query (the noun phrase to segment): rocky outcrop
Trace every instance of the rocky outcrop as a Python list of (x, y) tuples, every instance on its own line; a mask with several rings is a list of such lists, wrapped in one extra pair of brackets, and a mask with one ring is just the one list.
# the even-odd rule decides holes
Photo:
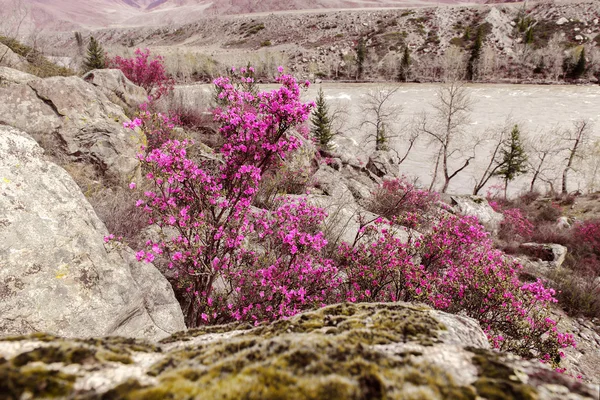
[(0, 123), (11, 126), (31, 134), (43, 147), (67, 156), (69, 160), (94, 164), (97, 173), (113, 182), (127, 183), (139, 174), (139, 161), (136, 156), (143, 139), (140, 135), (124, 128), (122, 123), (129, 120), (122, 108), (113, 103), (103, 94), (101, 90), (77, 77), (54, 77), (30, 81), (26, 83), (0, 88)]
[(562, 265), (566, 257), (568, 251), (567, 247), (557, 244), (524, 243), (520, 247), (525, 250), (526, 254), (536, 258), (542, 261), (546, 267), (557, 268)]
[(124, 246), (114, 247), (105, 244), (103, 238), (108, 232), (73, 180), (66, 171), (42, 157), (43, 151), (31, 137), (12, 128), (0, 126), (0, 335), (24, 334), (41, 331), (68, 337), (79, 336), (117, 335), (158, 339), (185, 328), (182, 313), (169, 283), (153, 265), (138, 263), (130, 249)]
[(549, 369), (537, 361), (528, 361), (491, 352), (484, 333), (474, 320), (404, 303), (333, 305), (270, 324), (253, 327), (237, 324), (211, 327), (173, 335), (157, 344), (119, 338), (78, 340), (65, 340), (45, 335), (0, 339), (0, 391), (14, 398), (27, 397), (42, 398), (51, 394), (63, 398), (106, 399), (162, 398), (179, 399), (271, 399), (278, 398), (301, 399), (517, 399), (591, 399), (595, 394), (595, 388), (574, 381)]
[(0, 86), (6, 86), (10, 84), (20, 84), (29, 82), (40, 78), (33, 75), (14, 69), (7, 67), (0, 66)]
[(29, 64), (24, 58), (15, 53), (7, 46), (0, 42), (0, 66), (4, 66), (21, 70), (24, 70), (28, 68)]
[(148, 101), (147, 92), (142, 88), (134, 84), (125, 76), (121, 70), (117, 69), (102, 69), (90, 71), (83, 76), (83, 80), (97, 87), (107, 96), (109, 100), (127, 110), (136, 110), (140, 104)]
[(451, 196), (451, 203), (456, 213), (463, 215), (477, 217), (480, 223), (489, 231), (497, 235), (504, 216), (497, 212), (491, 207), (486, 199), (480, 196), (466, 195), (468, 196)]

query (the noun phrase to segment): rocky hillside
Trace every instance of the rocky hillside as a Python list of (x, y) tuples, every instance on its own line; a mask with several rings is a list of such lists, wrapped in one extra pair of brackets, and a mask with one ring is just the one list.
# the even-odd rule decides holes
[(288, 320), (254, 328), (230, 325), (178, 333), (157, 343), (118, 338), (67, 340), (43, 334), (0, 339), (0, 399), (34, 398), (93, 399), (339, 399), (540, 399), (594, 399), (596, 387), (575, 382), (546, 368), (541, 364), (495, 353), (490, 350), (484, 333), (474, 320), (404, 303), (336, 305), (298, 315)]
[[(149, 47), (166, 56), (169, 69), (180, 80), (208, 80), (223, 72), (226, 67), (252, 63), (264, 77), (272, 76), (277, 65), (284, 65), (299, 76), (306, 78), (396, 80), (403, 50), (407, 46), (412, 60), (408, 80), (440, 80), (455, 69), (463, 70), (480, 28), (483, 46), (477, 62), (476, 80), (485, 81), (513, 80), (526, 81), (557, 81), (568, 77), (569, 71), (562, 66), (576, 62), (582, 48), (586, 47), (587, 69), (581, 78), (594, 79), (600, 64), (600, 3), (593, 1), (575, 2), (549, 2), (529, 3), (525, 10), (522, 4), (440, 7), (366, 11), (333, 11), (236, 16), (202, 19), (197, 22), (183, 25), (172, 23), (161, 28), (105, 29), (94, 33), (112, 53), (130, 53), (135, 47)], [(72, 36), (60, 35), (52, 39), (60, 49), (76, 48)], [(360, 39), (365, 45), (364, 74), (359, 77), (356, 53)]]

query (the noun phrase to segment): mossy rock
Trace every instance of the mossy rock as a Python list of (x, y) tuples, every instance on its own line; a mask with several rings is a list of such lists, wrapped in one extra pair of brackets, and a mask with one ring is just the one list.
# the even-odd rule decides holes
[[(563, 381), (551, 370), (543, 370), (546, 374), (526, 375), (505, 360), (502, 355), (485, 349), (465, 347), (448, 340), (445, 327), (438, 318), (448, 324), (448, 334), (453, 335), (452, 316), (445, 316), (424, 306), (402, 303), (365, 303), (361, 304), (337, 304), (269, 324), (253, 327), (241, 323), (204, 328), (176, 334), (157, 345), (133, 339), (115, 338), (85, 339), (60, 339), (38, 334), (40, 347), (24, 352), (9, 360), (0, 358), (0, 399), (39, 398), (128, 399), (299, 399), (459, 399), (545, 399), (533, 384), (558, 383), (574, 393), (587, 393)], [(135, 377), (124, 381), (116, 379), (101, 391), (79, 389), (78, 380), (88, 372), (112, 368), (114, 378), (115, 361), (121, 364), (119, 370), (138, 369)], [(473, 366), (465, 376), (442, 360), (454, 359), (456, 355)], [(140, 379), (135, 353), (145, 360), (153, 360), (151, 367), (142, 366), (145, 376)], [(37, 339), (30, 336), (10, 339), (28, 341), (25, 348)]]
[(50, 370), (38, 365), (19, 367), (0, 357), (0, 399), (41, 398), (54, 398), (63, 397), (71, 393), (76, 377), (73, 375), (67, 374), (60, 371)]

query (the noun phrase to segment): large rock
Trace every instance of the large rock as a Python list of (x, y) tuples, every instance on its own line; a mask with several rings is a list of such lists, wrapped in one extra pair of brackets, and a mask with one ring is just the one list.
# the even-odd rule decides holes
[(103, 238), (108, 232), (71, 177), (61, 168), (42, 157), (43, 151), (31, 137), (14, 129), (0, 126), (0, 335), (21, 334), (42, 331), (69, 337), (80, 336), (117, 335), (158, 339), (185, 328), (183, 316), (169, 283), (152, 264), (139, 264), (129, 248), (113, 248), (104, 243)]
[(148, 95), (146, 90), (134, 84), (125, 76), (121, 70), (117, 69), (101, 69), (91, 71), (84, 75), (83, 79), (97, 87), (114, 103), (119, 105), (125, 109), (132, 111), (136, 109), (140, 104), (148, 101)]
[(139, 161), (136, 155), (144, 139), (139, 134), (123, 128), (123, 122), (129, 120), (122, 108), (108, 100), (101, 90), (77, 77), (53, 77), (44, 79), (39, 79), (23, 84), (0, 88), (0, 123), (20, 129), (30, 134), (46, 148), (52, 147), (62, 154), (66, 154), (71, 160), (91, 163), (96, 167), (96, 171), (113, 182), (127, 183), (139, 175)]
[(536, 399), (593, 399), (598, 390), (594, 386), (579, 383), (553, 371), (538, 361), (528, 361), (492, 352), (482, 331), (474, 320), (404, 303), (368, 304), (336, 304), (255, 328), (242, 325), (221, 326), (174, 335), (157, 344), (121, 339), (67, 340), (41, 335), (0, 340), (0, 391), (10, 398), (40, 398), (50, 392), (63, 398), (106, 399), (307, 399)]
[(0, 66), (4, 66), (21, 70), (26, 70), (30, 64), (23, 57), (15, 53), (8, 47), (2, 43), (0, 43)]
[(497, 212), (491, 207), (486, 199), (479, 196), (468, 195), (466, 196), (451, 196), (452, 204), (456, 212), (462, 215), (477, 217), (479, 221), (486, 229), (495, 234), (497, 234), (503, 219), (503, 215)]
[(541, 260), (547, 267), (556, 268), (560, 267), (563, 263), (569, 250), (564, 246), (557, 244), (524, 243), (520, 247), (527, 251), (528, 255), (530, 255)]
[(40, 78), (33, 75), (12, 68), (0, 66), (0, 86), (4, 85), (13, 84), (17, 84), (26, 83)]

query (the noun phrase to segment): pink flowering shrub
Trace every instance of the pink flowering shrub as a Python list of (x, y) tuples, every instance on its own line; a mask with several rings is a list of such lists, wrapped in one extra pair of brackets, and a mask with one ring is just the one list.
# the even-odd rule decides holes
[(150, 49), (135, 49), (135, 57), (129, 59), (116, 56), (108, 61), (109, 67), (119, 69), (123, 72), (125, 76), (135, 84), (144, 88), (152, 99), (156, 100), (162, 96), (172, 91), (174, 83), (172, 79), (167, 75), (163, 62), (162, 56), (155, 56), (150, 60)]
[[(320, 259), (317, 254), (324, 243), (323, 235), (306, 231), (323, 213), (300, 202), (285, 204), (272, 215), (250, 208), (263, 175), (301, 145), (299, 140), (288, 131), (304, 122), (310, 113), (310, 105), (300, 102), (300, 87), (291, 76), (281, 75), (278, 79), (282, 86), (277, 90), (254, 94), (241, 90), (232, 78), (220, 78), (214, 81), (219, 90), (219, 98), (226, 101), (226, 105), (215, 111), (215, 120), (221, 125), (220, 132), (226, 141), (220, 151), (224, 163), (216, 165), (211, 159), (197, 164), (187, 157), (187, 148), (191, 142), (171, 140), (142, 157), (148, 177), (155, 189), (145, 193), (146, 200), (137, 202), (149, 214), (149, 222), (171, 232), (171, 238), (147, 243), (147, 249), (139, 252), (137, 258), (152, 262), (157, 255), (168, 258), (169, 268), (174, 270), (188, 326), (234, 320), (260, 321), (291, 315), (299, 310), (323, 303), (329, 294), (323, 292), (334, 280), (335, 271), (330, 261)], [(267, 234), (276, 227), (286, 233), (285, 237)], [(270, 300), (270, 308), (261, 308), (266, 299), (260, 296), (261, 292)], [(250, 246), (250, 237), (259, 239), (260, 250), (254, 240)]]
[(153, 111), (151, 106), (146, 103), (141, 104), (133, 120), (124, 123), (123, 126), (130, 129), (141, 128), (146, 137), (145, 151), (150, 151), (161, 146), (165, 142), (173, 138), (173, 133), (176, 126), (180, 125), (179, 115), (170, 115)]
[(439, 198), (437, 193), (419, 189), (404, 176), (400, 178), (385, 180), (372, 194), (367, 207), (369, 211), (371, 211), (388, 219), (397, 218), (405, 219), (412, 215), (422, 222), (424, 221), (424, 217), (433, 209)]
[(519, 208), (512, 208), (510, 209), (506, 209), (501, 211), (504, 217), (500, 229), (499, 236), (504, 239), (517, 239), (526, 240), (531, 237), (534, 231), (534, 226)]
[(522, 267), (494, 248), (488, 234), (475, 218), (448, 215), (435, 222), (431, 230), (421, 236), (412, 234), (406, 244), (400, 240), (393, 223), (380, 219), (361, 229), (360, 237), (354, 245), (342, 244), (340, 248), (340, 269), (349, 279), (342, 285), (347, 301), (418, 301), (452, 313), (463, 313), (479, 321), (493, 347), (505, 351), (511, 351), (528, 358), (535, 357), (558, 366), (561, 356), (561, 349), (575, 344), (572, 336), (557, 331), (556, 322), (550, 318), (550, 305), (556, 302), (554, 290), (545, 288), (542, 282), (522, 283), (518, 278), (518, 273)]
[(280, 89), (254, 94), (235, 82), (248, 77), (223, 77), (215, 81), (222, 104), (214, 113), (225, 143), (219, 150), (222, 161), (205, 159), (195, 162), (188, 157), (190, 142), (171, 139), (141, 156), (151, 187), (137, 205), (145, 211), (150, 223), (163, 228), (158, 240), (146, 242), (146, 248), (137, 253), (138, 260), (153, 261), (158, 257), (166, 261), (175, 278), (175, 287), (189, 327), (234, 321), (257, 323), (291, 316), (301, 311), (340, 301), (418, 301), (449, 312), (464, 314), (479, 320), (494, 348), (511, 351), (558, 365), (562, 348), (574, 344), (572, 337), (556, 330), (556, 322), (550, 318), (550, 305), (555, 302), (553, 290), (545, 288), (542, 282), (523, 283), (517, 278), (520, 266), (493, 248), (490, 238), (475, 218), (446, 215), (426, 222), (430, 228), (419, 234), (401, 227), (397, 222), (423, 227), (416, 213), (429, 209), (433, 198), (400, 180), (392, 181), (383, 187), (393, 198), (395, 213), (387, 220), (363, 221), (353, 243), (341, 243), (334, 261), (322, 255), (327, 242), (321, 230), (325, 212), (300, 198), (278, 200), (269, 211), (252, 207), (262, 180), (300, 147), (300, 140), (289, 132), (307, 120), (311, 106), (300, 101), (300, 87), (291, 76), (280, 75)]

